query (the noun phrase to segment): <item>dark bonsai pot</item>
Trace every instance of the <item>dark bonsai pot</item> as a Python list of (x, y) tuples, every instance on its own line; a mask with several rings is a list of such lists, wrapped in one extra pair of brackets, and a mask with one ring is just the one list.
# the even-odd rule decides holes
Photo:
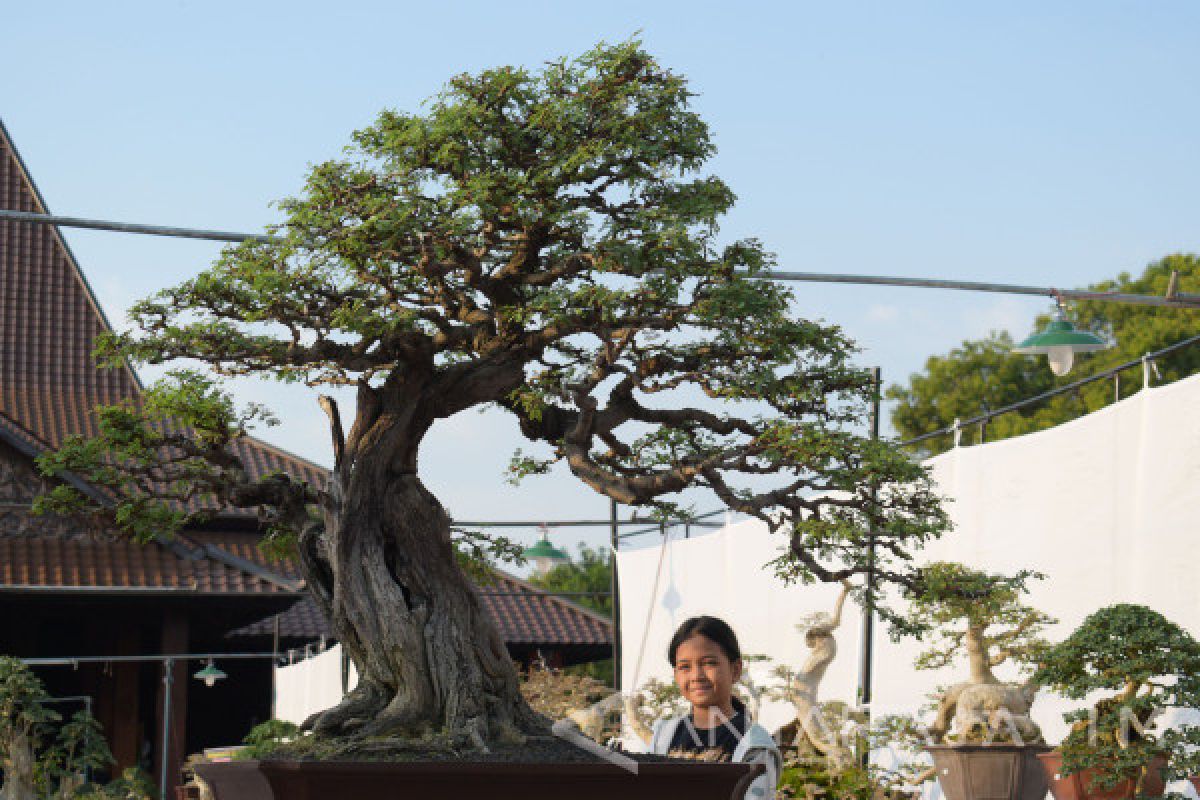
[(251, 760), (211, 763), (199, 763), (194, 766), (195, 775), (210, 788), (216, 800), (272, 800), (272, 791), (259, 767), (259, 762)]
[(1047, 790), (1046, 776), (1036, 758), (1052, 749), (1045, 745), (982, 744), (941, 744), (924, 747), (932, 756), (940, 785), (948, 800), (1043, 800)]
[[(1134, 779), (1128, 779), (1109, 790), (1091, 786), (1096, 773), (1096, 769), (1089, 769), (1070, 775), (1061, 775), (1062, 759), (1061, 751), (1056, 749), (1038, 756), (1047, 779), (1051, 793), (1056, 800), (1132, 800), (1137, 792)], [(1151, 763), (1144, 783), (1145, 797), (1159, 797), (1165, 792), (1163, 773), (1167, 763), (1165, 758), (1156, 758)]]
[[(462, 798), (487, 796), (488, 800), (607, 800), (658, 800), (669, 797), (687, 797), (691, 800), (741, 800), (750, 783), (764, 770), (760, 764), (640, 763), (637, 775), (609, 763), (554, 763), (530, 764), (475, 762), (340, 762), (248, 761), (198, 765), (197, 772), (212, 788), (216, 800), (425, 800), (433, 797)], [(260, 782), (248, 779), (252, 770)]]

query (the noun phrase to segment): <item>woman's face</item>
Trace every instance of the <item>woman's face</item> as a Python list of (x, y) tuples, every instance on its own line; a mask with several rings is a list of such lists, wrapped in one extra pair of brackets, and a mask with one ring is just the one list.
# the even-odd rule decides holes
[(676, 683), (685, 699), (694, 706), (704, 707), (715, 706), (723, 708), (728, 707), (731, 701), (733, 684), (740, 678), (742, 667), (741, 659), (731, 662), (719, 645), (701, 634), (695, 634), (680, 644), (676, 652), (674, 673)]

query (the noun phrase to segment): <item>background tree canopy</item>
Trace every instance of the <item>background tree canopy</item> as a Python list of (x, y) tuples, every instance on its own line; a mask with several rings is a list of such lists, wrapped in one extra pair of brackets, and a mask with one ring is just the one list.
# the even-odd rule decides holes
[[(550, 592), (573, 595), (564, 599), (593, 610), (611, 619), (612, 611), (611, 583), (612, 579), (612, 554), (603, 548), (594, 549), (580, 543), (578, 555), (567, 563), (558, 565), (543, 574), (530, 576), (528, 583)], [(592, 677), (608, 685), (613, 685), (613, 662), (610, 658), (566, 669), (567, 671)], [(579, 593), (595, 593), (586, 595)]]
[[(953, 424), (955, 419), (964, 419), (1019, 401), (1097, 373), (1200, 333), (1200, 314), (1192, 310), (1085, 301), (1072, 304), (1068, 313), (1076, 327), (1097, 331), (1117, 342), (1112, 349), (1080, 357), (1069, 376), (1055, 377), (1042, 358), (1011, 353), (1014, 342), (1007, 332), (994, 332), (983, 339), (969, 340), (945, 355), (929, 357), (924, 372), (911, 375), (907, 384), (888, 387), (885, 397), (896, 402), (890, 417), (900, 439), (907, 439)], [(987, 440), (1001, 439), (1048, 428), (1106, 406), (1116, 399), (1113, 381), (1098, 381), (1039, 404), (994, 418), (987, 425)], [(1126, 273), (1087, 288), (1094, 290), (1156, 295), (1165, 295), (1172, 271), (1179, 272), (1179, 292), (1200, 291), (1200, 256), (1176, 253), (1152, 264), (1136, 279)], [(1157, 360), (1156, 384), (1168, 382), (1200, 372), (1200, 346), (1183, 349)], [(1142, 388), (1139, 367), (1121, 373), (1120, 398), (1125, 398)], [(954, 444), (948, 434), (920, 443), (928, 454), (943, 452)], [(975, 442), (979, 431), (964, 432), (964, 441)], [(1037, 319), (1039, 329), (1048, 319), (1048, 314)]]

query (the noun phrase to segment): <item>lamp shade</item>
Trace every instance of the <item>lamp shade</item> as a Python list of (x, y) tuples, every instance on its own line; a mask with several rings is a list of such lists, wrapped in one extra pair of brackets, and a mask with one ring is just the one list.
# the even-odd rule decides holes
[(195, 673), (193, 677), (204, 682), (206, 686), (211, 687), (218, 681), (227, 677), (226, 673), (217, 668), (210, 659), (208, 664), (202, 669)]
[(1059, 309), (1054, 318), (1047, 324), (1044, 329), (1028, 337), (1012, 350), (1013, 352), (1031, 355), (1047, 355), (1051, 369), (1057, 375), (1065, 375), (1073, 365), (1075, 354), (1102, 350), (1109, 348), (1112, 344), (1089, 332), (1077, 330)]

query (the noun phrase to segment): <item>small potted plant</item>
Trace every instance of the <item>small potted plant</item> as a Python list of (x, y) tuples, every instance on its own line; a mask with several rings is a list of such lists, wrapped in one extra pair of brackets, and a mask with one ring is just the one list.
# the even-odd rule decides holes
[(1065, 640), (1046, 651), (1034, 679), (1072, 699), (1082, 699), (1096, 692), (1109, 692), (1088, 709), (1077, 710), (1064, 716), (1073, 727), (1058, 749), (1041, 757), (1055, 800), (1082, 800), (1089, 797), (1111, 800), (1162, 795), (1166, 781), (1186, 778), (1194, 770), (1195, 751), (1200, 745), (1200, 726), (1185, 726), (1164, 732), (1155, 731), (1155, 719), (1167, 709), (1200, 708), (1200, 642), (1157, 612), (1142, 605), (1118, 604), (1094, 612)]
[(1003, 683), (992, 670), (1005, 662), (1029, 671), (1047, 645), (1041, 638), (1042, 629), (1055, 620), (1021, 602), (1028, 580), (1042, 576), (1025, 570), (1011, 577), (974, 570), (957, 563), (936, 562), (922, 569), (918, 588), (908, 591), (913, 628), (933, 635), (930, 647), (917, 658), (917, 669), (938, 669), (965, 658), (970, 668), (970, 679), (951, 686), (937, 696), (937, 712), (926, 749), (934, 760), (934, 770), (949, 800), (1010, 797), (1014, 800), (1041, 800), (1047, 789), (1036, 755), (1048, 749), (1037, 726), (1028, 712), (1038, 689), (1035, 683)]

